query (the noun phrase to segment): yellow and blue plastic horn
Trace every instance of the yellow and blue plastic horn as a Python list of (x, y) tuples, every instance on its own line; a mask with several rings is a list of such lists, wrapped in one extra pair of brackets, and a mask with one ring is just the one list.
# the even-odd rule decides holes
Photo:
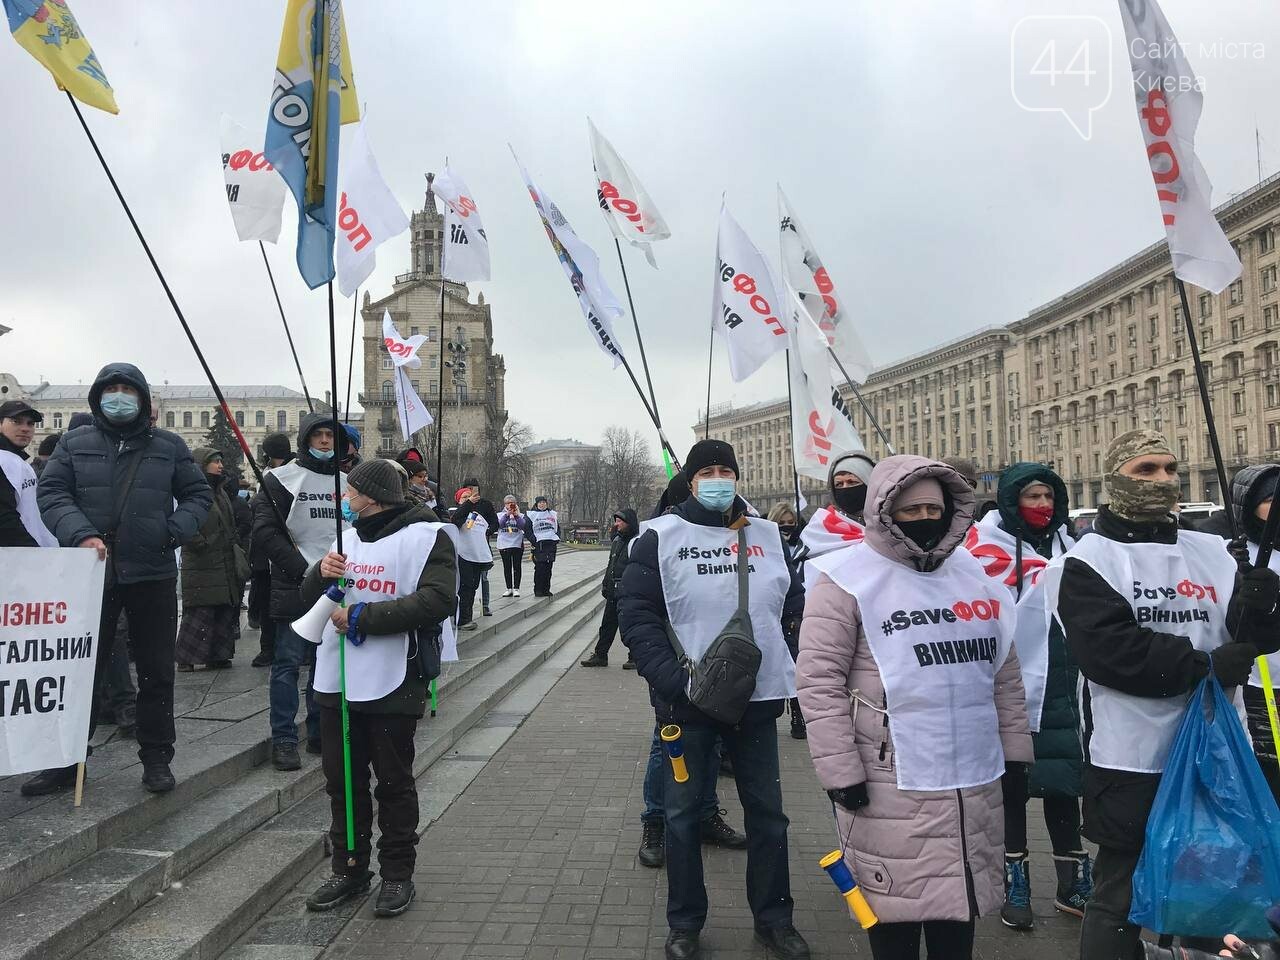
[(683, 755), (682, 730), (679, 725), (670, 724), (663, 727), (660, 732), (660, 736), (665, 745), (673, 770), (673, 776), (676, 783), (685, 783), (689, 779), (685, 760)]
[(837, 850), (832, 852), (820, 860), (819, 864), (828, 874), (847, 902), (851, 915), (858, 921), (864, 930), (874, 926), (879, 920), (860, 890), (841, 852)]

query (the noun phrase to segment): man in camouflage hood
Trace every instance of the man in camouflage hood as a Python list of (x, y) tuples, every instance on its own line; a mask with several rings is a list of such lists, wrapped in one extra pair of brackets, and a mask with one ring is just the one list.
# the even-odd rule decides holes
[[(1127, 432), (1116, 437), (1107, 450), (1103, 465), (1110, 512), (1121, 518), (1137, 522), (1158, 522), (1172, 512), (1178, 501), (1181, 489), (1177, 479), (1176, 458), (1165, 437), (1156, 430), (1141, 429)], [(1162, 474), (1157, 458), (1166, 458), (1164, 465), (1172, 462), (1173, 480)], [(1141, 457), (1143, 461), (1135, 474), (1122, 472), (1123, 467)]]

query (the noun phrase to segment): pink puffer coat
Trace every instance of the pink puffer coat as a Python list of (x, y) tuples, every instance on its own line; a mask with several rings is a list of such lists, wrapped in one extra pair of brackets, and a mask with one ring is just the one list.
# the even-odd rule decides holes
[[(808, 726), (808, 744), (819, 780), (825, 789), (839, 789), (866, 782), (870, 803), (853, 814), (836, 807), (847, 860), (869, 902), (881, 921), (963, 920), (998, 909), (1003, 900), (1004, 825), (1000, 781), (956, 791), (904, 791), (897, 788), (892, 737), (885, 729), (883, 715), (863, 705), (854, 711), (849, 691), (857, 690), (863, 699), (883, 706), (886, 696), (880, 673), (863, 631), (856, 600), (824, 574), (807, 598), (797, 665), (798, 694)], [(881, 461), (871, 475), (866, 512), (866, 548), (908, 565), (917, 560), (938, 564), (959, 547), (971, 521), (975, 495), (958, 473), (946, 465), (914, 456), (894, 456)], [(937, 477), (955, 508), (949, 532), (928, 555), (892, 525), (893, 503), (905, 488), (924, 476)], [(1005, 761), (1034, 761), (1018, 661), (1012, 649), (996, 676), (994, 697)], [(881, 743), (889, 741), (882, 760)]]

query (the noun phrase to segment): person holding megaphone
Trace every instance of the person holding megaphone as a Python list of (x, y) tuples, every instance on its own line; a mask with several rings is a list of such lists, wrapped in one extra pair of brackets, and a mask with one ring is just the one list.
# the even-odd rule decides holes
[[(341, 507), (356, 535), (344, 538), (345, 556), (333, 548), (306, 572), (301, 591), (312, 612), (294, 623), (294, 629), (318, 647), (314, 685), (321, 721), (322, 761), (331, 808), (332, 875), (307, 901), (308, 910), (325, 911), (369, 889), (372, 824), (370, 767), (377, 780), (381, 888), (374, 908), (377, 917), (402, 914), (414, 897), (413, 875), (419, 811), (413, 771), (415, 726), (426, 710), (429, 682), (440, 672), (441, 624), (451, 615), (455, 602), (455, 549), (429, 507), (406, 503), (407, 475), (393, 460), (373, 459), (359, 463), (351, 472)], [(339, 647), (345, 642), (345, 688), (348, 708), (355, 837), (355, 850), (347, 849)]]

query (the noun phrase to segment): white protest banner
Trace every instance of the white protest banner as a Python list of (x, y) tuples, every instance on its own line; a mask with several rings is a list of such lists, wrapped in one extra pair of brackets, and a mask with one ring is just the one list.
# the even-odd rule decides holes
[(712, 326), (727, 342), (732, 379), (737, 383), (751, 376), (769, 357), (787, 348), (787, 329), (777, 316), (786, 308), (774, 288), (771, 273), (764, 258), (722, 203), (717, 244), (717, 270), (714, 288)]
[(832, 383), (826, 337), (813, 321), (796, 292), (788, 290), (792, 305), (790, 339), (789, 374), (791, 383), (793, 460), (796, 471), (802, 475), (826, 482), (828, 478), (830, 458), (845, 452), (864, 449), (862, 440), (838, 391)]
[(252, 147), (250, 143), (261, 143), (262, 137), (251, 140), (245, 129), (228, 115), (222, 114), (220, 126), (220, 135), (226, 195), (239, 241), (259, 240), (275, 243), (280, 233), (285, 186), (281, 178), (275, 175), (273, 167), (264, 157), (260, 147)]
[(837, 292), (833, 282), (802, 225), (795, 217), (780, 186), (778, 193), (783, 281), (799, 294), (802, 303), (825, 337), (829, 346), (851, 376), (859, 383), (864, 382), (873, 370), (870, 358), (854, 327), (853, 319), (845, 309), (843, 299)]
[(441, 264), (441, 276), (456, 282), (485, 281), (490, 280), (490, 260), (488, 240), (475, 201), (462, 178), (453, 173), (447, 163), (444, 172), (433, 179), (430, 190), (445, 203), (444, 224), (444, 241)]
[(341, 151), (338, 183), (340, 192), (334, 255), (339, 288), (343, 296), (350, 297), (372, 272), (376, 264), (376, 247), (408, 229), (410, 221), (383, 180), (367, 139), (365, 123), (361, 121), (355, 125)]
[(512, 152), (533, 202), (542, 221), (550, 242), (577, 297), (593, 338), (600, 350), (610, 357), (615, 368), (622, 362), (623, 354), (612, 328), (613, 321), (621, 318), (626, 314), (600, 273), (598, 257), (577, 235), (552, 200), (535, 186), (512, 148)]
[(0, 565), (6, 571), (0, 591), (0, 743), (0, 776), (73, 765), (85, 761), (100, 624), (105, 565), (93, 550), (66, 548), (1, 548)]
[(1133, 76), (1135, 103), (1167, 236), (1175, 276), (1217, 295), (1242, 273), (1242, 264), (1213, 214), (1211, 204), (1212, 185), (1195, 152), (1194, 140), (1203, 105), (1202, 80), (1195, 74), (1156, 0), (1119, 0)]
[(657, 267), (651, 248), (651, 242), (669, 238), (670, 231), (649, 195), (630, 168), (588, 118), (588, 129), (594, 169), (597, 181), (597, 198), (606, 220), (616, 237), (642, 249), (650, 265)]
[(411, 443), (411, 439), (414, 433), (429, 426), (434, 422), (432, 417), (410, 381), (407, 366), (401, 366), (396, 369), (397, 381), (397, 405), (402, 434), (407, 443)]
[(418, 369), (421, 365), (421, 361), (417, 356), (417, 352), (421, 345), (429, 339), (424, 335), (413, 335), (406, 340), (401, 337), (391, 318), (390, 311), (384, 311), (383, 332), (383, 343), (397, 368), (407, 366), (411, 369)]

